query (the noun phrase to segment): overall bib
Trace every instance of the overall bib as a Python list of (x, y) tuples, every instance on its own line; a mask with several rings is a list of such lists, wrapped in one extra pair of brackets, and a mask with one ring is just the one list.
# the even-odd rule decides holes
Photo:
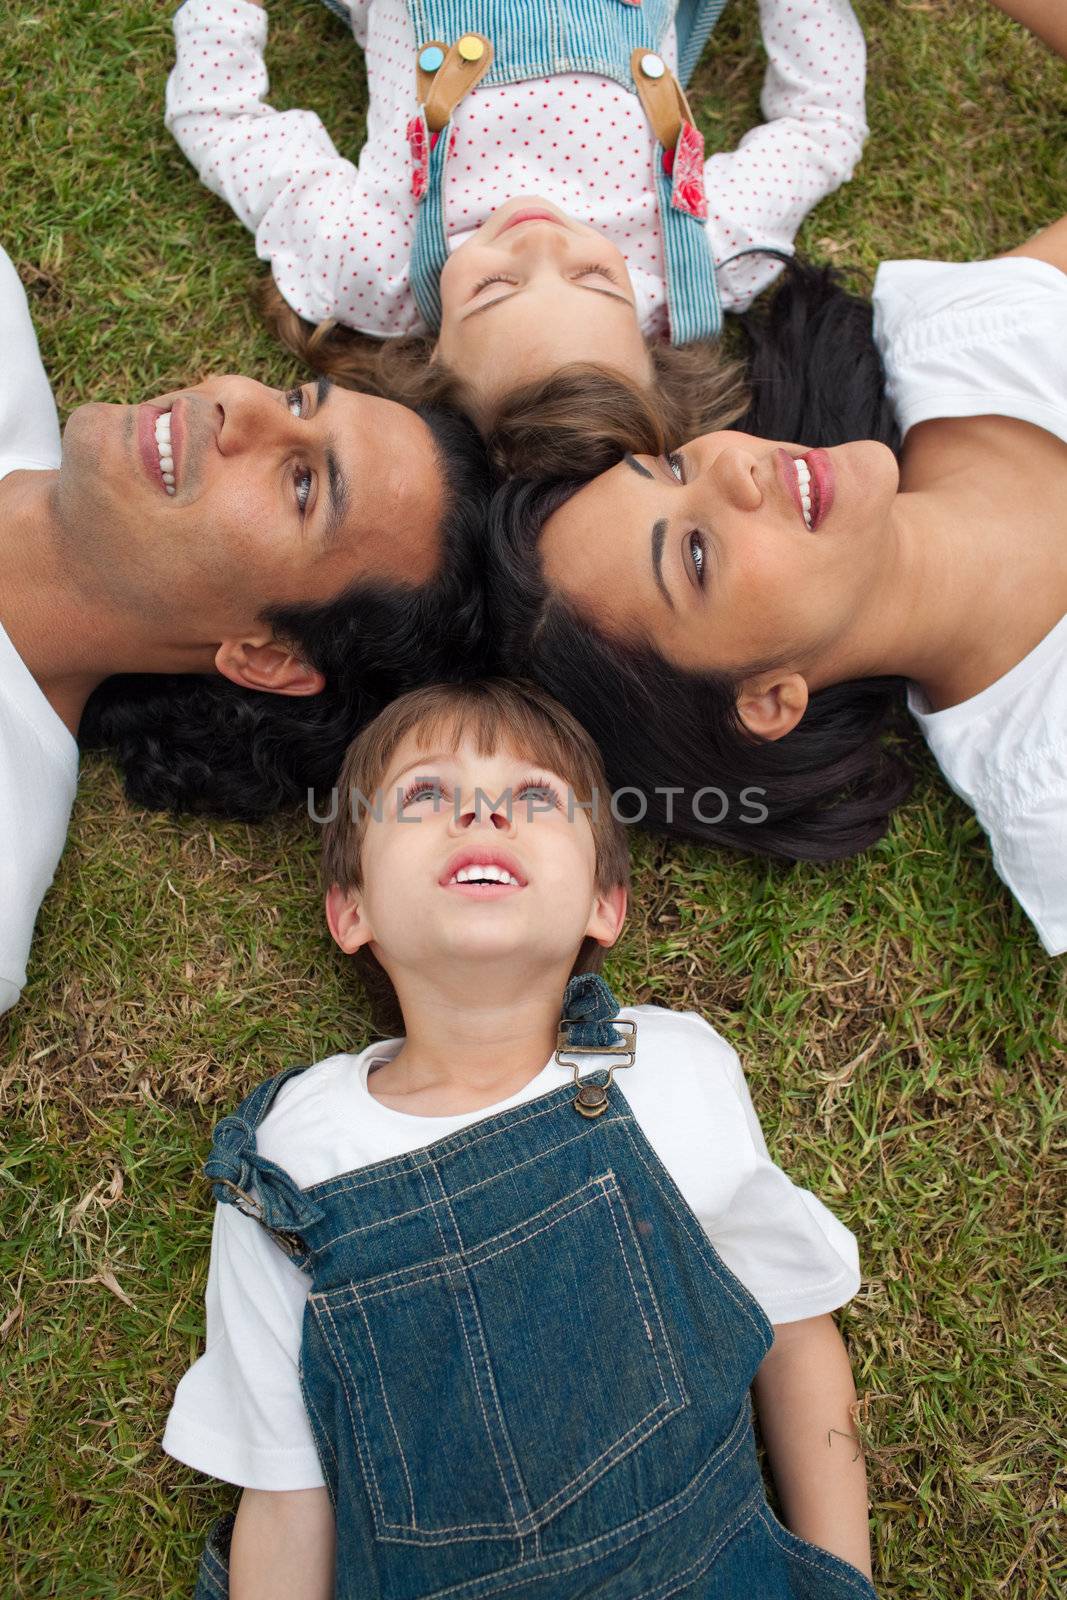
[[(491, 66), (476, 72), (476, 83), (501, 84), (584, 72), (609, 79), (641, 97), (652, 118), (647, 95), (668, 109), (669, 137), (653, 119), (657, 200), (663, 240), (671, 343), (679, 344), (720, 334), (723, 316), (706, 226), (702, 139), (678, 88), (681, 116), (671, 119), (669, 87), (676, 82), (658, 53), (673, 20), (676, 24), (680, 84), (686, 83), (727, 0), (543, 0), (408, 0), (407, 7), (418, 44), (417, 63), (420, 87), (427, 88), (423, 68), (433, 62), (429, 77), (441, 67), (447, 51), (455, 66), (455, 48), (480, 37), (492, 43)], [(456, 141), (451, 123), (429, 126), (420, 106), (407, 129), (412, 158), (412, 194), (417, 206), (410, 272), (412, 292), (427, 327), (437, 330), (441, 316), (439, 277), (449, 253), (444, 218), (444, 181)], [(452, 110), (460, 97), (448, 98)]]
[[(313, 1280), (303, 1320), (301, 1375), (305, 1404), (337, 1519), (336, 1600), (872, 1600), (874, 1589), (858, 1570), (787, 1532), (768, 1508), (754, 1444), (748, 1387), (773, 1338), (770, 1325), (751, 1295), (724, 1266), (609, 1075), (602, 1070), (503, 1111), (421, 1149), (303, 1189), (257, 1151), (255, 1130), (289, 1072), (260, 1087), (217, 1128), (208, 1171), (218, 1197), (248, 1209)], [(196, 1600), (224, 1600), (231, 1518), (214, 1529), (202, 1565)]]

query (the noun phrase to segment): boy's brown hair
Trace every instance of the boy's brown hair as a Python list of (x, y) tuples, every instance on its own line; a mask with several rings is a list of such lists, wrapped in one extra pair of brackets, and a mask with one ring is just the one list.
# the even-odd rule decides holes
[[(629, 849), (625, 828), (612, 814), (606, 777), (598, 749), (576, 719), (541, 689), (528, 682), (488, 679), (470, 682), (432, 685), (409, 692), (395, 700), (359, 733), (347, 751), (338, 780), (336, 801), (323, 828), (321, 866), (323, 885), (352, 889), (362, 887), (361, 856), (368, 822), (398, 746), (416, 728), (437, 746), (456, 748), (465, 735), (483, 756), (505, 747), (566, 779), (576, 802), (587, 808), (595, 849), (595, 884), (600, 893), (629, 883)], [(395, 1024), (398, 1009), (390, 986), (383, 990), (381, 970), (372, 955), (360, 963), (376, 1010), (388, 1014), (390, 1028)], [(602, 964), (603, 948), (586, 938), (574, 964), (573, 973), (597, 971)]]

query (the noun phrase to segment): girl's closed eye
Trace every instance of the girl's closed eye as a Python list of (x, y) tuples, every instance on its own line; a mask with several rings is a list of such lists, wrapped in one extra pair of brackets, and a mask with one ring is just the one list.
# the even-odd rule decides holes
[(613, 284), (617, 284), (619, 280), (618, 274), (604, 264), (590, 263), (578, 269), (573, 275), (575, 279), (590, 275), (595, 275), (603, 277)]
[(475, 286), (472, 292), (472, 298), (476, 296), (484, 289), (495, 283), (514, 285), (516, 280), (505, 274), (493, 274), (482, 279)]

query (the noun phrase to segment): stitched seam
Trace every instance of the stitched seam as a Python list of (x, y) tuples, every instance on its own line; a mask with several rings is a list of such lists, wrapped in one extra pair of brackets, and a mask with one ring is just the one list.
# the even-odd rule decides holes
[[(791, 1543), (781, 1537), (782, 1531), (766, 1506), (759, 1513), (769, 1534), (775, 1542), (793, 1558), (817, 1571), (825, 1571), (822, 1561), (805, 1554), (803, 1549), (795, 1549)], [(871, 1587), (861, 1573), (829, 1552), (813, 1547), (813, 1555), (824, 1558), (830, 1563), (836, 1576), (859, 1594), (869, 1595)], [(806, 1542), (794, 1534), (791, 1538), (803, 1546)]]
[[(493, 1598), (530, 1581), (531, 1576), (545, 1577), (568, 1572), (577, 1567), (587, 1565), (606, 1547), (619, 1548), (646, 1533), (653, 1533), (666, 1522), (683, 1512), (709, 1481), (728, 1465), (745, 1441), (747, 1430), (743, 1425), (747, 1420), (747, 1406), (743, 1406), (734, 1425), (737, 1437), (729, 1435), (714, 1455), (705, 1462), (696, 1475), (674, 1499), (650, 1511), (643, 1512), (607, 1533), (572, 1547), (565, 1554), (565, 1561), (549, 1557), (550, 1571), (532, 1575), (528, 1571), (507, 1585), (493, 1585)], [(472, 1582), (468, 1580), (424, 1596), (422, 1600), (464, 1600), (486, 1591), (486, 1587), (498, 1574)], [(628, 1538), (619, 1538), (619, 1533), (628, 1534)]]
[[(641, 1266), (643, 1278), (659, 1328), (661, 1343), (669, 1360), (680, 1402), (684, 1405), (686, 1397), (669, 1342), (652, 1283), (622, 1195), (617, 1191), (619, 1206), (625, 1217), (632, 1247)], [(619, 1240), (619, 1244), (636, 1299), (637, 1289), (626, 1256), (615, 1210), (609, 1203), (609, 1211)], [(639, 1310), (655, 1355), (654, 1337), (639, 1303)], [(656, 1355), (657, 1366), (666, 1397), (668, 1392)]]
[[(385, 1520), (380, 1487), (378, 1483), (363, 1426), (362, 1410), (353, 1380), (351, 1389), (344, 1383), (344, 1374), (339, 1367), (334, 1345), (327, 1340), (327, 1348), (340, 1379), (353, 1432), (353, 1436), (364, 1470), (366, 1480), (376, 1504), (376, 1519), (383, 1524)], [(335, 1342), (339, 1345), (351, 1380), (351, 1370), (337, 1331), (330, 1306), (324, 1304), (321, 1308), (333, 1331)], [(353, 1408), (353, 1398), (360, 1413), (360, 1421), (358, 1426)]]
[(710, 1548), (687, 1567), (673, 1574), (652, 1589), (633, 1597), (633, 1600), (668, 1600), (672, 1594), (677, 1594), (680, 1585), (698, 1577), (718, 1559), (732, 1539), (759, 1514), (762, 1492), (757, 1489), (727, 1526), (721, 1530)]
[(662, 1389), (666, 1399), (667, 1387), (656, 1349), (654, 1334), (641, 1304), (637, 1289), (624, 1246), (621, 1231), (614, 1213), (614, 1208), (609, 1204), (608, 1211), (615, 1231), (619, 1249), (626, 1271), (635, 1303), (651, 1349)]
[(435, 1176), (459, 1246), (459, 1268), (463, 1276), (465, 1296), (476, 1330), (484, 1365), (484, 1370), (501, 1434), (511, 1466), (523, 1496), (523, 1518), (517, 1517), (510, 1489), (503, 1470), (495, 1439), (491, 1430), (482, 1393), (482, 1387), (466, 1327), (466, 1319), (461, 1311), (460, 1320), (471, 1361), (475, 1387), (486, 1423), (486, 1429), (508, 1505), (509, 1514), (516, 1527), (529, 1517), (530, 1509), (528, 1491), (517, 1461), (501, 1408), (482, 1323), (468, 1269), (462, 1258), (463, 1250), (462, 1237), (451, 1203), (440, 1174), (435, 1167)]
[[(339, 1479), (339, 1464), (332, 1437), (326, 1428), (319, 1410), (311, 1396), (310, 1392), (305, 1386), (304, 1391), (305, 1406), (318, 1425), (319, 1432), (315, 1436), (316, 1448), (320, 1455), (320, 1466), (322, 1452), (319, 1442), (320, 1436), (324, 1443), (325, 1448), (332, 1466), (334, 1477)], [(329, 1486), (329, 1476), (324, 1472), (326, 1479)], [(331, 1499), (333, 1499), (333, 1491), (331, 1486)]]
[(690, 1221), (681, 1210), (672, 1194), (660, 1181), (646, 1160), (628, 1128), (626, 1132), (632, 1144), (635, 1156), (639, 1159), (677, 1219), (679, 1224), (701, 1254), (712, 1271), (720, 1288), (729, 1297), (762, 1337), (766, 1338), (766, 1328), (753, 1316), (752, 1311), (734, 1292), (726, 1278), (727, 1271), (701, 1227), (695, 1236)]
[(403, 1449), (388, 1398), (388, 1394), (369, 1320), (362, 1305), (357, 1302), (357, 1308), (366, 1331), (367, 1340), (373, 1358), (382, 1399), (404, 1475), (411, 1516), (410, 1525), (413, 1529), (418, 1526), (412, 1483)]

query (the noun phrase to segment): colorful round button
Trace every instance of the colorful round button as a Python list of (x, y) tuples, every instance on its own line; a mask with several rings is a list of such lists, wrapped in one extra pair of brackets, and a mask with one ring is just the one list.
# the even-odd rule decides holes
[(445, 57), (442, 48), (437, 45), (428, 45), (422, 49), (418, 57), (418, 63), (421, 70), (430, 73), (436, 72), (442, 65)]
[(458, 42), (457, 49), (460, 56), (463, 60), (471, 63), (479, 61), (485, 53), (485, 46), (482, 40), (475, 35), (469, 34), (462, 37)]
[(643, 76), (652, 79), (660, 79), (664, 74), (666, 69), (663, 60), (657, 55), (653, 53), (648, 53), (641, 58), (640, 66)]

